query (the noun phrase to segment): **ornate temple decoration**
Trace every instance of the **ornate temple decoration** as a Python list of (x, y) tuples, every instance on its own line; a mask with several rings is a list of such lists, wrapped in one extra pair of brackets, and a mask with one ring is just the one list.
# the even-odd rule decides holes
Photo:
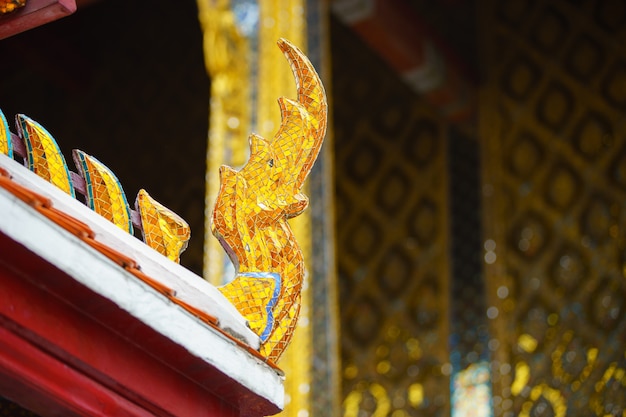
[(95, 158), (79, 150), (73, 150), (73, 158), (80, 176), (70, 171), (65, 159), (52, 135), (42, 126), (25, 115), (19, 114), (15, 117), (18, 135), (11, 134), (5, 115), (0, 110), (0, 152), (12, 158), (16, 156), (23, 158), (26, 166), (38, 175), (72, 196), (77, 197), (76, 192), (84, 197), (86, 204), (96, 212), (132, 235), (136, 229), (140, 230), (146, 244), (168, 258), (178, 263), (190, 237), (190, 230), (188, 224), (176, 214), (149, 196), (145, 190), (140, 190), (137, 199), (137, 212), (131, 209), (118, 179), (111, 170)]
[(190, 228), (187, 222), (170, 210), (152, 198), (145, 190), (141, 189), (138, 194), (135, 205), (141, 217), (142, 233), (146, 244), (155, 249), (160, 253), (179, 264), (180, 255), (185, 249), (190, 238), (191, 233)]
[(452, 308), (448, 294), (451, 286), (451, 224), (449, 216), (451, 194), (448, 188), (449, 152), (445, 121), (440, 115), (388, 73), (388, 68), (360, 43), (353, 42), (348, 28), (334, 20), (331, 32), (334, 36), (332, 47), (333, 67), (334, 155), (336, 245), (341, 322), (340, 340), (343, 411), (343, 417), (378, 416), (450, 416), (450, 391), (452, 370), (449, 332)]
[(486, 69), (479, 130), (484, 167), (483, 200), (485, 227), (484, 256), (490, 317), (494, 397), (494, 415), (613, 416), (626, 415), (626, 359), (624, 345), (626, 338), (625, 222), (626, 218), (626, 156), (624, 66), (626, 51), (613, 40), (624, 35), (624, 3), (619, 1), (564, 3), (528, 3), (519, 9), (505, 2), (485, 1), (479, 24)]
[(304, 54), (288, 41), (281, 39), (278, 44), (290, 63), (298, 87), (297, 102), (283, 97), (279, 101), (283, 121), (273, 140), (268, 140), (254, 134), (250, 136), (250, 159), (239, 172), (225, 165), (220, 169), (221, 185), (212, 218), (212, 230), (229, 255), (236, 269), (236, 278), (231, 282), (219, 288), (250, 322), (251, 326), (261, 337), (261, 353), (274, 363), (278, 360), (292, 337), (298, 319), (305, 268), (303, 256), (287, 220), (297, 216), (308, 206), (308, 200), (301, 190), (321, 147), (326, 129), (327, 107), (324, 89), (316, 72)]
[[(282, 122), (272, 141), (255, 134), (250, 135), (250, 159), (240, 171), (224, 165), (220, 170), (220, 189), (212, 217), (212, 231), (226, 250), (237, 270), (235, 280), (219, 288), (249, 322), (250, 327), (257, 333), (261, 341), (260, 354), (276, 363), (292, 338), (300, 312), (302, 287), (305, 274), (304, 257), (287, 220), (300, 215), (308, 205), (308, 198), (300, 192), (320, 150), (326, 132), (327, 106), (324, 88), (314, 68), (302, 51), (283, 38), (277, 44), (288, 60), (297, 86), (297, 100), (279, 98)], [(138, 214), (134, 216), (121, 185), (114, 173), (94, 157), (75, 149), (73, 159), (84, 182), (83, 194), (87, 205), (96, 212), (127, 232), (133, 234), (133, 217), (139, 218), (137, 222), (145, 243), (177, 263), (190, 237), (189, 227), (185, 221), (149, 196), (145, 190), (140, 190), (135, 204)], [(24, 142), (26, 163), (32, 171), (73, 196), (82, 184), (75, 186), (67, 164), (55, 140), (42, 126), (23, 115), (17, 115), (18, 135)], [(11, 143), (11, 134), (3, 121), (3, 153), (7, 154)]]
[[(308, 15), (303, 0), (260, 0), (259, 5), (259, 19), (257, 48), (252, 57), (258, 56), (258, 69), (252, 76), (252, 87), (256, 97), (255, 110), (255, 131), (264, 137), (271, 137), (281, 122), (274, 105), (278, 91), (289, 97), (293, 97), (295, 90), (289, 68), (285, 65), (275, 65), (282, 59), (280, 50), (274, 46), (277, 38), (286, 38), (306, 51), (308, 57), (310, 44), (305, 30), (308, 26)], [(285, 390), (290, 399), (283, 412), (284, 417), (293, 417), (306, 414), (313, 415), (313, 389), (302, 389), (302, 387), (311, 387), (315, 359), (313, 355), (313, 328), (306, 323), (311, 323), (311, 285), (307, 285), (302, 288), (299, 325), (298, 329), (291, 341), (289, 349), (281, 356), (280, 365), (288, 377), (285, 383)], [(301, 215), (289, 221), (302, 251), (308, 273), (311, 278), (307, 283), (311, 284), (322, 276), (312, 276), (312, 250), (311, 246), (312, 210), (307, 210)], [(309, 185), (305, 184), (305, 194), (310, 195)]]
[(90, 156), (79, 150), (73, 150), (73, 156), (76, 164), (86, 183), (86, 191), (87, 205), (96, 212), (129, 233), (133, 234), (133, 227), (131, 219), (130, 208), (120, 182), (112, 171), (95, 158)]
[(0, 0), (0, 15), (12, 12), (13, 11), (26, 5), (26, 0)]
[[(277, 38), (286, 38), (305, 50), (318, 71), (322, 68), (320, 60), (315, 59), (320, 39), (306, 32), (316, 27), (325, 27), (321, 22), (328, 13), (316, 14), (317, 8), (328, 7), (324, 2), (297, 0), (197, 0), (199, 16), (204, 35), (204, 50), (208, 73), (211, 78), (211, 105), (208, 138), (205, 209), (206, 213), (204, 248), (204, 277), (215, 285), (225, 284), (233, 276), (231, 266), (219, 243), (210, 233), (211, 212), (219, 189), (218, 168), (223, 164), (239, 169), (248, 156), (247, 133), (252, 130), (265, 137), (271, 137), (281, 120), (273, 105), (276, 96), (283, 95), (290, 97), (295, 93), (288, 66), (278, 64), (280, 51), (274, 46)], [(311, 400), (316, 390), (327, 397), (337, 396), (337, 385), (320, 372), (323, 367), (312, 366), (314, 360), (319, 361), (322, 356), (314, 357), (327, 343), (312, 344), (314, 326), (306, 324), (318, 323), (325, 329), (326, 317), (312, 318), (311, 288), (335, 275), (315, 268), (319, 265), (334, 271), (334, 261), (326, 259), (313, 265), (312, 226), (315, 209), (326, 200), (316, 195), (314, 207), (289, 222), (298, 240), (307, 268), (314, 277), (302, 290), (299, 327), (288, 349), (281, 358), (280, 366), (286, 374), (285, 389), (289, 401), (281, 415), (286, 417), (314, 413), (313, 407), (320, 407), (327, 414), (329, 409), (318, 395), (314, 404)], [(336, 336), (324, 334), (318, 331), (316, 336), (329, 341), (337, 340)], [(325, 303), (333, 303), (334, 297), (320, 294)], [(327, 366), (338, 369), (331, 360), (322, 359)], [(237, 89), (228, 89), (228, 80), (234, 80)], [(315, 389), (314, 372), (322, 381)], [(332, 252), (329, 246), (324, 246), (324, 254)], [(331, 409), (338, 410), (338, 398)], [(324, 215), (325, 221), (331, 222), (331, 216)], [(313, 174), (305, 188), (315, 180)], [(228, 61), (230, 65), (213, 65)], [(316, 163), (317, 171), (324, 165)], [(310, 196), (312, 190), (304, 190)], [(320, 22), (315, 22), (316, 15)]]
[(74, 197), (75, 195), (66, 161), (55, 140), (45, 128), (25, 115), (19, 114), (16, 117), (17, 128), (19, 136), (24, 140), (27, 150), (27, 165), (29, 169), (67, 193)]
[[(283, 37), (302, 48), (322, 77), (329, 76), (329, 62), (325, 58), (327, 39), (328, 2), (313, 0), (197, 0), (199, 16), (204, 35), (204, 52), (211, 83), (211, 105), (208, 138), (206, 200), (207, 212), (204, 245), (204, 277), (217, 286), (229, 281), (233, 275), (229, 262), (218, 242), (210, 234), (210, 213), (219, 189), (216, 172), (222, 163), (239, 169), (244, 162), (239, 155), (248, 156), (247, 135), (249, 129), (269, 138), (281, 122), (273, 104), (278, 96), (295, 94), (288, 66), (275, 64), (282, 59), (275, 45), (276, 39)], [(289, 400), (281, 416), (339, 414), (340, 394), (335, 388), (339, 379), (336, 315), (336, 298), (334, 294), (336, 273), (332, 245), (333, 214), (331, 184), (332, 146), (322, 150), (305, 188), (305, 193), (311, 196), (311, 209), (289, 222), (303, 253), (306, 266), (312, 278), (302, 291), (299, 326), (288, 350), (281, 356), (280, 366), (288, 377), (285, 381), (285, 390)], [(227, 92), (228, 83), (235, 83), (237, 96)], [(212, 65), (226, 60), (234, 64), (223, 66)], [(240, 135), (232, 129), (238, 124)], [(315, 332), (316, 343), (312, 338)]]

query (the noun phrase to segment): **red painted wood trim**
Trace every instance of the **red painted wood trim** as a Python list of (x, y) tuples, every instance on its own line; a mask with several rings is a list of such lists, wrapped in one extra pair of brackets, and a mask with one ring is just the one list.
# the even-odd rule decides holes
[(77, 8), (75, 0), (28, 0), (25, 6), (5, 15), (0, 16), (0, 40), (53, 21), (69, 15), (75, 12)]
[[(421, 95), (451, 122), (456, 123), (474, 122), (475, 108), (476, 85), (466, 73), (465, 67), (431, 28), (426, 25), (404, 0), (364, 0), (363, 3), (373, 2), (372, 12), (368, 15), (363, 15), (359, 20), (348, 23), (353, 31), (401, 77), (405, 79), (415, 71), (431, 72), (434, 68), (437, 73), (441, 74), (441, 79), (437, 84), (418, 88)], [(435, 59), (443, 64), (441, 69), (437, 69), (429, 59), (427, 55), (427, 48), (432, 48), (436, 56), (430, 59)]]
[(364, 19), (353, 24), (352, 29), (395, 70), (401, 74), (424, 64), (424, 53), (423, 49), (424, 35), (412, 17), (409, 11), (400, 9), (398, 3), (392, 0), (376, 0), (373, 14)]
[(151, 417), (151, 413), (67, 365), (48, 353), (31, 344), (23, 338), (9, 331), (5, 326), (10, 323), (3, 322), (0, 328), (0, 390), (2, 396), (26, 407), (31, 411), (41, 416), (53, 415), (76, 416), (94, 416), (101, 415), (127, 417)]
[[(107, 299), (98, 295), (12, 240), (0, 233), (0, 328), (11, 333), (21, 341), (10, 345), (30, 344), (35, 349), (24, 353), (42, 352), (48, 355), (47, 366), (54, 367), (52, 358), (70, 369), (78, 387), (69, 400), (73, 404), (63, 405), (65, 400), (54, 394), (57, 402), (71, 412), (77, 407), (85, 407), (83, 403), (93, 401), (93, 407), (99, 407), (101, 396), (116, 406), (125, 406), (128, 413), (143, 409), (153, 416), (209, 416), (224, 417), (272, 415), (280, 411), (275, 405), (253, 393), (223, 373), (139, 321)], [(11, 394), (25, 408), (34, 409), (40, 401), (47, 404), (51, 399), (21, 382), (21, 388)], [(21, 357), (6, 358), (13, 368), (5, 363), (2, 367), (3, 375), (19, 369)], [(48, 383), (45, 368), (41, 372), (28, 377), (45, 387)], [(20, 387), (20, 375), (16, 374), (11, 377)], [(0, 384), (0, 396), (4, 389)]]

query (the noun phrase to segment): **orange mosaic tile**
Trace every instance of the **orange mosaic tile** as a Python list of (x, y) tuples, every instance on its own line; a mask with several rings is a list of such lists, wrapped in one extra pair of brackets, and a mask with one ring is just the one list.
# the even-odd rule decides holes
[(79, 150), (74, 150), (73, 154), (76, 165), (86, 184), (87, 197), (87, 205), (95, 211), (115, 224), (122, 229), (127, 231), (132, 234), (133, 232), (130, 209), (124, 192), (121, 185), (114, 173), (103, 164), (95, 158)]

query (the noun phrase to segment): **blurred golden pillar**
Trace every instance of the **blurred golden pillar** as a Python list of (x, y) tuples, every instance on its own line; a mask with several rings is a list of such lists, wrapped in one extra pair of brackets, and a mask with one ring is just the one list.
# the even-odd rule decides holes
[[(272, 137), (280, 125), (280, 113), (278, 109), (277, 99), (281, 96), (296, 97), (296, 87), (292, 80), (291, 69), (285, 64), (281, 51), (274, 46), (280, 37), (288, 39), (307, 53), (306, 44), (304, 6), (303, 0), (259, 0), (258, 56), (258, 77), (255, 87), (259, 97), (256, 103), (257, 125), (256, 130), (262, 137)], [(279, 365), (285, 372), (286, 407), (281, 416), (300, 416), (310, 414), (311, 353), (310, 349), (312, 342), (310, 320), (310, 274), (305, 280), (302, 293), (301, 314), (296, 332)], [(311, 221), (310, 210), (306, 210), (303, 214), (291, 220), (290, 224), (299, 243), (305, 260), (307, 271), (311, 271)], [(308, 195), (308, 186), (305, 185), (304, 194)]]

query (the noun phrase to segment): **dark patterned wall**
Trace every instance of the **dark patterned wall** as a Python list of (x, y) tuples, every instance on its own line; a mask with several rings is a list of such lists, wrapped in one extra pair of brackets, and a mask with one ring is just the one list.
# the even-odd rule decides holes
[(622, 416), (626, 411), (626, 313), (626, 281), (624, 275), (626, 224), (626, 5), (622, 0), (591, 1), (516, 1), (490, 1), (482, 3), (481, 23), (486, 83), (481, 109), (481, 130), (486, 171), (483, 183), (486, 231), (485, 250), (491, 306), (494, 356), (492, 364), (495, 416)]
[(342, 25), (334, 21), (331, 27), (333, 62), (333, 89), (336, 191), (337, 252), (340, 299), (344, 416), (387, 415), (433, 416), (447, 415), (449, 398), (448, 333), (448, 269), (446, 144), (444, 126), (395, 76)]

